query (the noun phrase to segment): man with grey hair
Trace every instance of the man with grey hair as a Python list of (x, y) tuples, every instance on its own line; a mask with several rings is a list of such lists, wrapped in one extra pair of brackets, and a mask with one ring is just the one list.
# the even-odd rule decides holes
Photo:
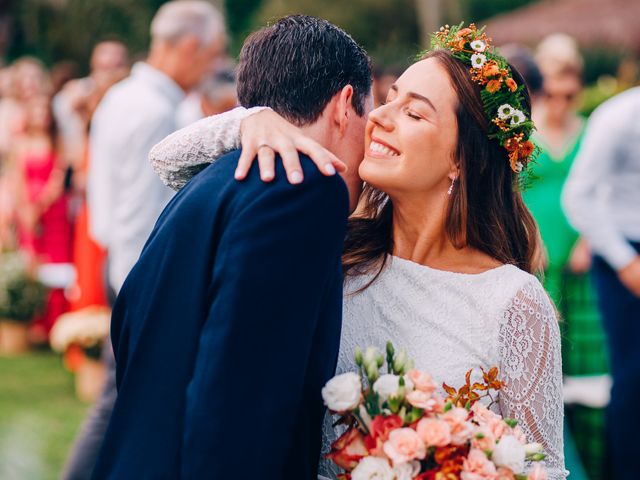
[[(110, 89), (94, 114), (90, 139), (90, 156), (87, 193), (90, 216), (90, 230), (95, 240), (108, 250), (108, 283), (117, 295), (130, 269), (135, 263), (159, 215), (172, 196), (172, 191), (163, 185), (154, 172), (148, 160), (148, 154), (153, 146), (177, 128), (175, 113), (186, 92), (196, 87), (206, 75), (212, 73), (217, 59), (226, 49), (226, 36), (223, 16), (209, 3), (202, 0), (182, 0), (165, 3), (158, 11), (151, 24), (151, 45), (147, 60), (134, 65), (130, 76)], [(110, 343), (107, 350), (108, 379), (104, 391), (85, 424), (63, 474), (65, 480), (90, 479), (116, 397), (114, 361)]]

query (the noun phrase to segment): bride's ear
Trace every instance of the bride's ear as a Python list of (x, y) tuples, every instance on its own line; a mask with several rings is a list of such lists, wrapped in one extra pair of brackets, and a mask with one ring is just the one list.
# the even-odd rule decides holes
[(455, 163), (452, 162), (450, 170), (448, 174), (448, 178), (452, 181), (458, 180), (460, 174), (460, 170), (459, 166)]
[(336, 105), (334, 111), (334, 120), (338, 126), (340, 133), (344, 134), (347, 128), (348, 123), (350, 119), (350, 116), (354, 114), (352, 101), (353, 99), (353, 88), (351, 85), (347, 85), (338, 92), (334, 98), (336, 101)]

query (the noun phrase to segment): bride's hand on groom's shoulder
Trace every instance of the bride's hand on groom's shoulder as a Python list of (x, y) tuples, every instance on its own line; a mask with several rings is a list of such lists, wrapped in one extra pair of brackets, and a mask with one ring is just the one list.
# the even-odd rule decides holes
[(254, 161), (258, 159), (261, 179), (267, 183), (275, 178), (275, 155), (280, 154), (289, 182), (296, 185), (303, 181), (303, 174), (298, 153), (301, 152), (309, 156), (323, 174), (330, 176), (347, 170), (347, 166), (332, 153), (317, 142), (305, 135), (302, 129), (292, 124), (271, 109), (265, 109), (246, 118), (241, 122), (241, 135), (242, 151), (235, 174), (237, 180), (245, 179)]

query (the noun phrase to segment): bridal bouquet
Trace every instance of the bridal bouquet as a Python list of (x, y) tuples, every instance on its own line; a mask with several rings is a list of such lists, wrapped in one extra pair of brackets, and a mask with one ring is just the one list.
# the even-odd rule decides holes
[[(360, 371), (341, 374), (330, 380), (322, 390), (323, 399), (330, 411), (340, 417), (335, 424), (344, 424), (349, 428), (333, 445), (327, 457), (346, 471), (340, 480), (546, 480), (546, 473), (539, 462), (529, 472), (525, 472), (527, 461), (537, 462), (546, 458), (539, 443), (527, 443), (525, 436), (515, 420), (502, 418), (478, 401), (483, 398), (493, 401), (492, 394), (504, 387), (495, 368), (483, 373), (483, 382), (471, 383), (471, 371), (467, 372), (465, 384), (457, 390), (444, 383), (443, 387), (448, 396), (444, 398), (437, 393), (437, 386), (428, 374), (412, 368), (412, 363), (404, 352), (396, 353), (392, 344), (387, 343), (386, 356), (371, 346), (364, 353), (358, 349), (355, 358)], [(386, 364), (387, 372), (381, 375), (380, 370)]]

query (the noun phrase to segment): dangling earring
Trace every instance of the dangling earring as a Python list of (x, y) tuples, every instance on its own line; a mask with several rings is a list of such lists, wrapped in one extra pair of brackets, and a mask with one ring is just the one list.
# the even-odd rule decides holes
[(451, 195), (453, 192), (454, 186), (456, 179), (457, 178), (453, 178), (452, 181), (452, 182), (447, 192), (448, 195)]

